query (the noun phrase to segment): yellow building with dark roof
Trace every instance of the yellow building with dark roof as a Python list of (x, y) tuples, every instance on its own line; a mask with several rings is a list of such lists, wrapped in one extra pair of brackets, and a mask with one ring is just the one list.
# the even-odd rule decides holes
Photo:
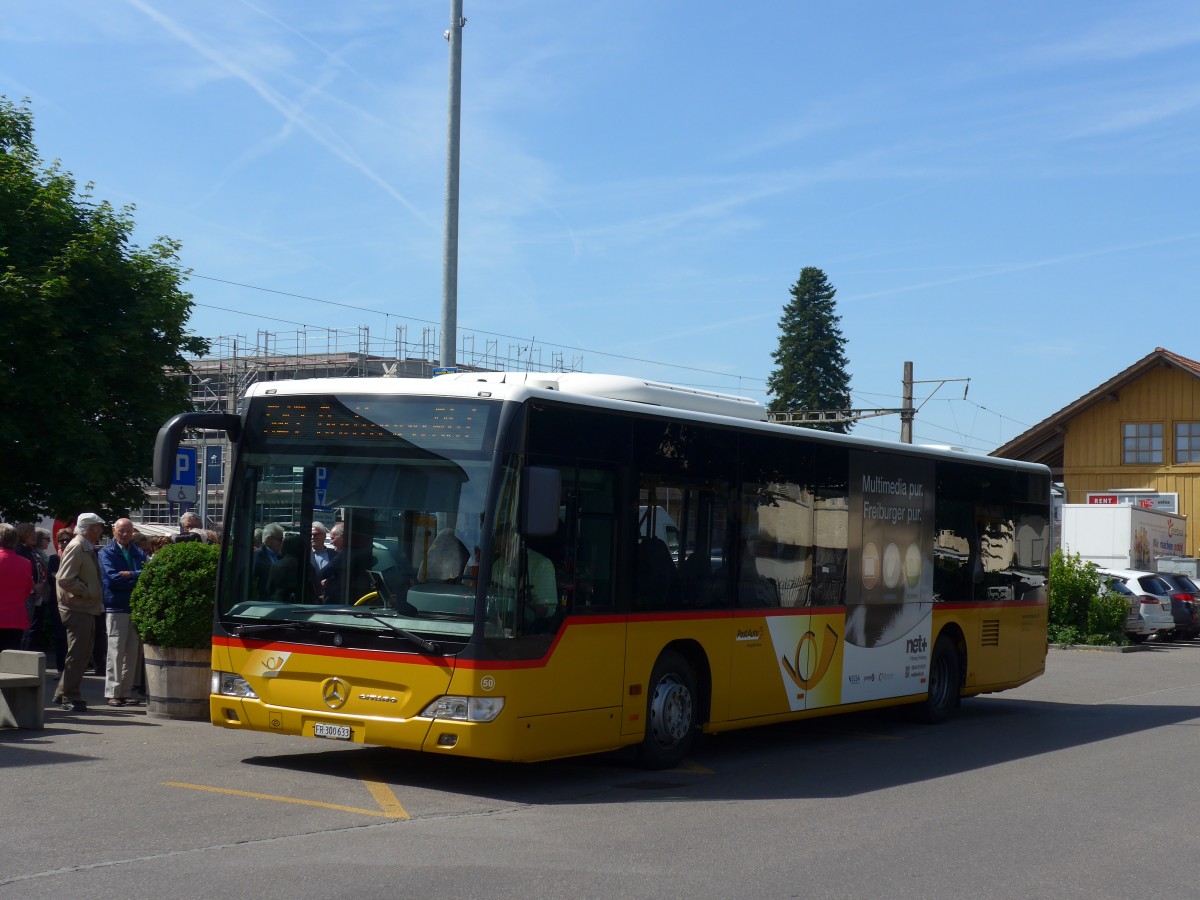
[(1187, 515), (1189, 552), (1200, 556), (1200, 529), (1192, 525), (1200, 511), (1200, 363), (1158, 347), (1154, 351), (993, 452), (993, 456), (1043, 463), (1051, 468), (1054, 480), (1064, 485), (1066, 503), (1108, 502), (1135, 503)]

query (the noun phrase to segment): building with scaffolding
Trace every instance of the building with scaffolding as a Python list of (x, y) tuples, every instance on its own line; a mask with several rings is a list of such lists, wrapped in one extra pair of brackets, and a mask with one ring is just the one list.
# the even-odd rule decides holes
[[(392, 335), (373, 334), (363, 325), (352, 331), (309, 327), (292, 332), (258, 331), (253, 339), (241, 335), (212, 338), (207, 355), (189, 360), (192, 370), (187, 377), (192, 410), (210, 412), (239, 412), (245, 391), (258, 382), (313, 378), (397, 377), (432, 378), (438, 366), (439, 341), (435, 327), (423, 327), (419, 339), (411, 339), (408, 326), (397, 326)], [(194, 493), (187, 491), (187, 499), (171, 498), (165, 490), (149, 488), (145, 507), (132, 517), (142, 524), (173, 526), (184, 512), (196, 510), (208, 529), (218, 529), (224, 517), (224, 489), (231, 459), (229, 441), (223, 436), (200, 435), (182, 444), (196, 449), (198, 479)], [(561, 352), (544, 353), (533, 341), (500, 345), (500, 339), (477, 340), (475, 335), (461, 335), (457, 369), (465, 371), (500, 371), (555, 372), (582, 371), (583, 356), (566, 360)]]

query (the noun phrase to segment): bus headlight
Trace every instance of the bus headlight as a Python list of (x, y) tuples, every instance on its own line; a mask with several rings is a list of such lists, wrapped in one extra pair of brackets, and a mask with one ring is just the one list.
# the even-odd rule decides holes
[(221, 695), (249, 699), (257, 699), (258, 695), (253, 690), (245, 679), (234, 673), (213, 671), (211, 681), (211, 693)]
[(484, 697), (442, 696), (431, 703), (422, 711), (421, 716), (436, 719), (476, 722), (491, 722), (501, 713), (505, 702), (503, 697)]

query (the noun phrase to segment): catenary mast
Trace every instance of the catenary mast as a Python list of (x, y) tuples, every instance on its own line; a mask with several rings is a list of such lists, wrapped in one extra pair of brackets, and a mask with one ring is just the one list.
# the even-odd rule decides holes
[(440, 365), (444, 368), (456, 367), (459, 182), (462, 32), (467, 20), (462, 16), (463, 0), (451, 0), (451, 16), (450, 27), (444, 35), (449, 44), (449, 94), (444, 243), (443, 258), (441, 337)]

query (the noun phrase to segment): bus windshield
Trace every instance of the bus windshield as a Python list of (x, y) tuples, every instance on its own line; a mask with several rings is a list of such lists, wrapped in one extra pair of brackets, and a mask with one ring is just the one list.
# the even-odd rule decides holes
[(237, 499), (227, 518), (229, 554), (223, 567), (219, 614), (227, 631), (269, 639), (304, 634), (304, 641), (386, 649), (430, 650), (430, 639), (467, 641), (473, 629), (478, 555), (498, 404), (417, 397), (290, 397), (284, 401), (260, 398), (251, 405), (235, 478)]

